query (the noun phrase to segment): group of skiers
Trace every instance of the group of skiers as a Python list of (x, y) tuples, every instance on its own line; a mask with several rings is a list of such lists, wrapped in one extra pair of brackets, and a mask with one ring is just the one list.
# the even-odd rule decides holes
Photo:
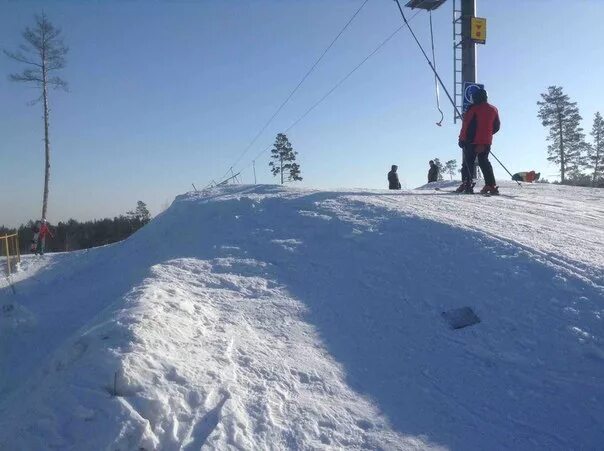
[[(493, 137), (500, 129), (500, 121), (498, 111), (496, 107), (488, 103), (488, 95), (486, 90), (478, 89), (473, 96), (473, 103), (464, 115), (462, 126), (457, 143), (462, 150), (462, 184), (456, 189), (457, 193), (474, 194), (474, 185), (473, 176), (475, 169), (476, 159), (483, 175), (485, 184), (479, 193), (495, 195), (499, 194), (491, 164), (489, 158)], [(398, 167), (393, 164), (392, 169), (388, 174), (389, 189), (400, 189), (401, 185), (398, 178), (397, 171)], [(428, 182), (438, 181), (438, 166), (431, 160), (428, 175)]]
[(51, 231), (45, 218), (41, 220), (33, 226), (33, 236), (30, 249), (32, 253), (36, 254), (43, 255), (45, 251), (46, 237), (49, 236), (54, 239), (54, 236)]

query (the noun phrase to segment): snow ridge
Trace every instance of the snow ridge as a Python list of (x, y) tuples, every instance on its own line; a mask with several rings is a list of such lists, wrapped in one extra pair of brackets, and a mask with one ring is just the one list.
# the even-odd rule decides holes
[[(604, 388), (600, 382), (604, 369), (603, 319), (604, 309), (601, 194), (562, 187), (531, 186), (509, 193), (515, 197), (450, 196), (427, 189), (398, 192), (349, 190), (327, 192), (259, 185), (230, 187), (179, 196), (168, 210), (125, 242), (84, 252), (25, 259), (16, 280), (17, 296), (0, 287), (0, 361), (8, 363), (0, 368), (0, 449), (110, 449), (131, 450), (256, 449), (486, 449), (503, 446), (515, 449), (596, 448), (604, 439)], [(442, 310), (470, 305), (483, 320), (471, 328), (451, 332), (440, 318)]]

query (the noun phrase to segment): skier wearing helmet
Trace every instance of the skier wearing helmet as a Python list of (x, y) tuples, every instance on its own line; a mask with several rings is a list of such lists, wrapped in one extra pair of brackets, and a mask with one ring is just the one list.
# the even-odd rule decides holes
[(476, 157), (486, 183), (480, 194), (499, 194), (496, 184), (492, 166), (488, 157), (490, 152), (493, 136), (500, 128), (500, 121), (497, 108), (487, 102), (488, 96), (486, 90), (480, 88), (473, 96), (473, 103), (464, 115), (462, 128), (459, 137), (459, 147), (463, 149), (462, 183), (456, 191), (460, 193), (472, 194), (474, 184), (472, 180), (474, 172)]

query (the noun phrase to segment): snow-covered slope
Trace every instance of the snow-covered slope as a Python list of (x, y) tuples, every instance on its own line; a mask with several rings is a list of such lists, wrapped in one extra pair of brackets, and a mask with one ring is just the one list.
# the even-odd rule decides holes
[[(167, 211), (125, 242), (88, 251), (25, 259), (15, 279), (16, 296), (0, 281), (0, 450), (93, 449), (122, 450), (277, 449), (598, 449), (604, 441), (604, 195), (603, 191), (546, 185), (505, 186), (503, 197), (457, 196), (431, 188), (397, 192), (354, 190), (325, 192), (259, 185), (228, 187), (179, 197)], [(461, 306), (472, 306), (482, 322), (466, 329), (450, 330), (440, 312)]]

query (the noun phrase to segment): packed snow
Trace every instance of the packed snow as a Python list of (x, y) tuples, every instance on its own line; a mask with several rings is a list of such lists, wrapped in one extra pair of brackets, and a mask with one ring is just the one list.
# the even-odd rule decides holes
[[(604, 190), (538, 184), (519, 187), (505, 183), (499, 198), (449, 194), (454, 183), (440, 183), (405, 191), (355, 190), (324, 191), (263, 185), (225, 187), (179, 196), (169, 209), (124, 242), (85, 251), (24, 258), (16, 275), (0, 281), (0, 450), (12, 450), (382, 449), (386, 450), (437, 449), (599, 449), (604, 439)], [(443, 311), (468, 306), (482, 322), (453, 331), (442, 318)]]

